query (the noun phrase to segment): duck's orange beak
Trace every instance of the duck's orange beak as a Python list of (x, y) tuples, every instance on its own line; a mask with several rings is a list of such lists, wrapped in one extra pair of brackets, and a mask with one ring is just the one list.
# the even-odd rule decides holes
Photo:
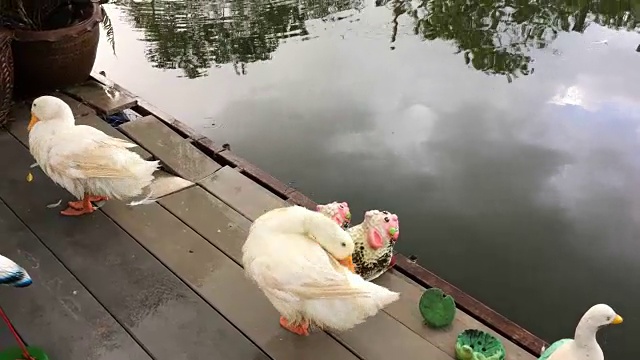
[(31, 130), (37, 122), (41, 121), (32, 113), (31, 116), (31, 118), (27, 128), (28, 131), (32, 131)]
[(348, 268), (351, 272), (355, 273), (355, 267), (352, 260), (352, 256), (350, 256), (346, 258), (338, 261), (340, 264)]

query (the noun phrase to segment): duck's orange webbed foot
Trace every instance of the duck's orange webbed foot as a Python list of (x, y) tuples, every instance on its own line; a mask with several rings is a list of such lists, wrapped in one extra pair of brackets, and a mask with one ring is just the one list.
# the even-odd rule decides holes
[(84, 208), (79, 210), (71, 207), (69, 207), (61, 212), (62, 215), (69, 216), (80, 216), (80, 215), (92, 213), (94, 211), (95, 211), (91, 205), (89, 208), (85, 209)]
[(304, 322), (298, 325), (294, 325), (290, 323), (287, 319), (281, 316), (280, 319), (280, 325), (284, 328), (298, 335), (303, 336), (308, 336), (309, 334), (309, 323), (308, 321), (304, 321)]
[(61, 212), (62, 215), (69, 216), (78, 216), (91, 213), (95, 211), (91, 201), (99, 201), (106, 200), (106, 197), (85, 195), (83, 200), (74, 202), (69, 202), (69, 207)]
[[(76, 210), (80, 210), (84, 209), (84, 199), (82, 200), (76, 201), (72, 201), (68, 202), (68, 207)], [(107, 201), (109, 197), (103, 196), (89, 196), (89, 200), (90, 202), (94, 202)]]

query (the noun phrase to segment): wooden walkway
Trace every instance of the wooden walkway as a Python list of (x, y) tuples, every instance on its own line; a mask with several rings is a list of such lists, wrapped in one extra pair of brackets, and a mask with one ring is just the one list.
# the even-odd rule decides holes
[[(268, 210), (289, 204), (230, 165), (215, 162), (206, 150), (181, 135), (192, 131), (124, 91), (91, 82), (55, 95), (70, 103), (79, 124), (92, 125), (112, 135), (128, 139), (139, 144), (142, 157), (161, 159), (168, 185), (162, 189), (166, 195), (159, 202), (143, 206), (131, 207), (113, 200), (92, 214), (76, 218), (62, 217), (59, 212), (71, 195), (53, 183), (37, 168), (29, 169), (34, 160), (28, 151), (26, 126), (29, 118), (29, 103), (16, 104), (12, 113), (15, 120), (8, 132), (0, 132), (0, 253), (23, 265), (33, 278), (34, 285), (25, 289), (0, 288), (0, 303), (24, 339), (47, 350), (52, 359), (79, 360), (122, 360), (131, 359), (190, 360), (219, 359), (224, 360), (297, 359), (446, 360), (454, 358), (454, 344), (458, 333), (471, 327), (494, 332), (460, 309), (450, 329), (436, 331), (423, 325), (417, 306), (423, 288), (392, 269), (375, 282), (401, 293), (401, 299), (362, 324), (344, 333), (314, 332), (310, 337), (298, 337), (279, 327), (277, 312), (254, 284), (244, 276), (240, 263), (241, 248), (252, 220)], [(98, 116), (133, 108), (144, 117), (113, 128)], [(534, 356), (509, 340), (497, 335), (506, 347), (508, 360), (533, 360)], [(35, 175), (32, 183), (25, 180), (29, 170)], [(61, 208), (46, 207), (61, 200)], [(170, 173), (185, 180), (173, 182)], [(222, 151), (211, 145), (209, 151)]]

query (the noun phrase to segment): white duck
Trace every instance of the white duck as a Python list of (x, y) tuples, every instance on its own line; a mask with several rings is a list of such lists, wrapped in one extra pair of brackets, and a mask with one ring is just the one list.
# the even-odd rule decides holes
[(80, 200), (67, 203), (69, 207), (61, 212), (63, 215), (76, 216), (93, 212), (92, 201), (103, 201), (109, 198), (126, 199), (140, 195), (145, 187), (149, 185), (154, 178), (152, 174), (159, 168), (159, 161), (147, 161), (127, 148), (138, 146), (129, 142), (109, 136), (97, 129), (84, 125), (75, 125), (75, 119), (69, 106), (60, 99), (52, 96), (42, 96), (33, 101), (31, 111), (31, 119), (28, 126), (30, 151), (45, 174)]
[(32, 280), (26, 270), (10, 259), (0, 255), (0, 284), (5, 285), (16, 287), (26, 287), (32, 284)]
[(586, 359), (593, 360), (604, 360), (604, 354), (596, 339), (596, 334), (599, 329), (611, 324), (619, 324), (623, 322), (622, 317), (615, 312), (610, 306), (603, 304), (598, 304), (591, 307), (583, 316), (576, 327), (574, 339), (562, 339), (555, 342), (548, 348), (542, 352), (538, 360), (582, 360)]
[(346, 266), (352, 265), (351, 260), (354, 245), (349, 235), (335, 222), (321, 213), (297, 206), (291, 206), (270, 211), (259, 217), (252, 225), (243, 248), (243, 264), (247, 275), (257, 284), (281, 315), (280, 324), (290, 331), (300, 335), (309, 335), (309, 324), (338, 331), (347, 330), (364, 321), (367, 317), (372, 316), (380, 309), (398, 299), (400, 294), (366, 281), (349, 270)]
[(351, 216), (350, 209), (347, 202), (334, 202), (322, 205), (317, 205), (315, 210), (334, 220), (339, 225), (344, 229), (346, 229), (350, 226)]

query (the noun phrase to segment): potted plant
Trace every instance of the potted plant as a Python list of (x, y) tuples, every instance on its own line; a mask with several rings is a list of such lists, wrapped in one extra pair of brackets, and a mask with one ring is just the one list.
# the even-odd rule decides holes
[(27, 97), (70, 86), (85, 81), (89, 76), (95, 61), (99, 39), (100, 30), (99, 23), (106, 19), (105, 25), (109, 26), (107, 33), (112, 37), (113, 33), (102, 5), (109, 0), (0, 0), (0, 27), (11, 29), (13, 33), (12, 45), (14, 64), (14, 94), (18, 97)]

